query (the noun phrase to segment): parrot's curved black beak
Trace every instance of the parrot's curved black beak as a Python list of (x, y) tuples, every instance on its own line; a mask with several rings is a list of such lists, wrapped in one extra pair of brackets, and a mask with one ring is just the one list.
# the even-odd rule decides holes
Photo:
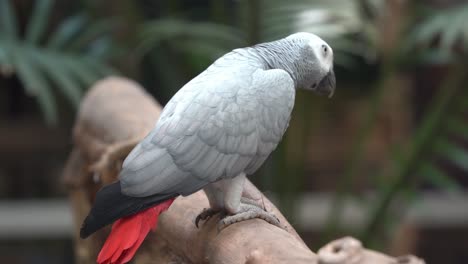
[(333, 95), (336, 87), (336, 80), (334, 72), (332, 68), (328, 73), (320, 82), (315, 90), (318, 94), (323, 95), (327, 95), (330, 99)]

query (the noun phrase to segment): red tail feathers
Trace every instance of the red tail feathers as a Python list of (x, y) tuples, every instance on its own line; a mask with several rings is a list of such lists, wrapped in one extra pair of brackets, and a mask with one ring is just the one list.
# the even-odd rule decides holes
[(158, 216), (163, 212), (168, 209), (173, 202), (175, 198), (171, 198), (156, 206), (140, 212), (134, 215), (122, 218), (118, 220), (113, 224), (111, 232), (101, 250), (96, 261), (100, 264), (121, 264), (129, 262), (133, 257), (150, 230), (151, 229), (155, 230), (157, 226)]

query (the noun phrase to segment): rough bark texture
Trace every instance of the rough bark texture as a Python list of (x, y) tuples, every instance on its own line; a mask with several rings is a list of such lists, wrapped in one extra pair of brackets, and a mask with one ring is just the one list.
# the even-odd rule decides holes
[[(394, 259), (379, 253), (363, 249), (359, 241), (349, 238), (335, 241), (321, 249), (317, 255), (309, 249), (277, 208), (251, 183), (247, 182), (245, 187), (244, 196), (261, 202), (266, 209), (275, 213), (286, 229), (281, 229), (257, 219), (234, 224), (218, 233), (216, 226), (217, 218), (210, 219), (197, 229), (194, 224), (194, 218), (209, 204), (202, 190), (188, 197), (178, 197), (170, 209), (160, 217), (157, 231), (149, 235), (136, 255), (134, 263), (140, 264), (153, 263), (225, 263), (229, 264), (246, 263), (349, 263), (353, 264), (364, 263), (421, 263), (417, 258), (407, 259)], [(90, 208), (96, 191), (104, 184), (108, 184), (116, 179), (123, 160), (129, 152), (153, 127), (161, 111), (161, 106), (148, 95), (136, 83), (122, 78), (112, 77), (99, 82), (91, 88), (82, 103), (74, 129), (74, 138), (75, 148), (71, 153), (64, 170), (64, 182), (69, 188), (70, 199), (74, 214), (75, 228), (75, 250), (77, 263), (83, 264), (94, 263), (97, 254), (109, 231), (109, 227), (103, 229), (85, 240), (79, 239), (79, 228)]]

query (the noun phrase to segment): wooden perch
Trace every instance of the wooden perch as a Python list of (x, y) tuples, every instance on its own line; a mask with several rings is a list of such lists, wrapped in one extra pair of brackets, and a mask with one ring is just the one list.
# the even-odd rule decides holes
[[(281, 229), (267, 223), (261, 219), (250, 220), (234, 224), (219, 232), (216, 227), (217, 217), (201, 224), (199, 229), (194, 226), (194, 219), (204, 208), (208, 207), (208, 202), (203, 190), (188, 197), (178, 197), (169, 210), (160, 216), (158, 232), (150, 233), (135, 257), (134, 263), (140, 264), (153, 263), (224, 263), (228, 264), (247, 263), (350, 263), (354, 264), (367, 263), (391, 263), (396, 260), (381, 254), (373, 255), (362, 247), (358, 241), (350, 248), (345, 241), (339, 248), (336, 241), (320, 250), (318, 256), (309, 249), (289, 223), (273, 204), (251, 183), (247, 181), (244, 192), (244, 196), (255, 200), (264, 205), (266, 210), (274, 212), (285, 228)], [(63, 177), (65, 183), (69, 188), (69, 193), (74, 215), (75, 227), (75, 244), (76, 262), (82, 264), (95, 263), (96, 256), (111, 228), (107, 227), (85, 240), (79, 239), (79, 227), (90, 209), (95, 193), (102, 185), (110, 183), (117, 178), (123, 160), (131, 150), (153, 127), (161, 111), (161, 106), (153, 99), (137, 84), (127, 79), (112, 77), (98, 82), (90, 90), (82, 102), (74, 129), (74, 148), (66, 164)], [(372, 262), (364, 261), (371, 256)], [(417, 262), (400, 262), (404, 263), (419, 263)]]
[(363, 248), (361, 242), (351, 237), (346, 237), (331, 242), (319, 249), (318, 254), (319, 263), (322, 264), (390, 264), (425, 264), (423, 260), (411, 255), (408, 255), (395, 258), (390, 257), (381, 253)]

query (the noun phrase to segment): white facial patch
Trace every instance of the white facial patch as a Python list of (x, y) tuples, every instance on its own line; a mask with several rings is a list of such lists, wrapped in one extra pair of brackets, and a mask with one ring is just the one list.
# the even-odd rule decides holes
[(312, 49), (321, 66), (325, 71), (325, 72), (329, 72), (333, 67), (333, 51), (331, 47), (323, 40), (319, 37), (311, 33), (308, 37), (310, 40), (308, 44)]

